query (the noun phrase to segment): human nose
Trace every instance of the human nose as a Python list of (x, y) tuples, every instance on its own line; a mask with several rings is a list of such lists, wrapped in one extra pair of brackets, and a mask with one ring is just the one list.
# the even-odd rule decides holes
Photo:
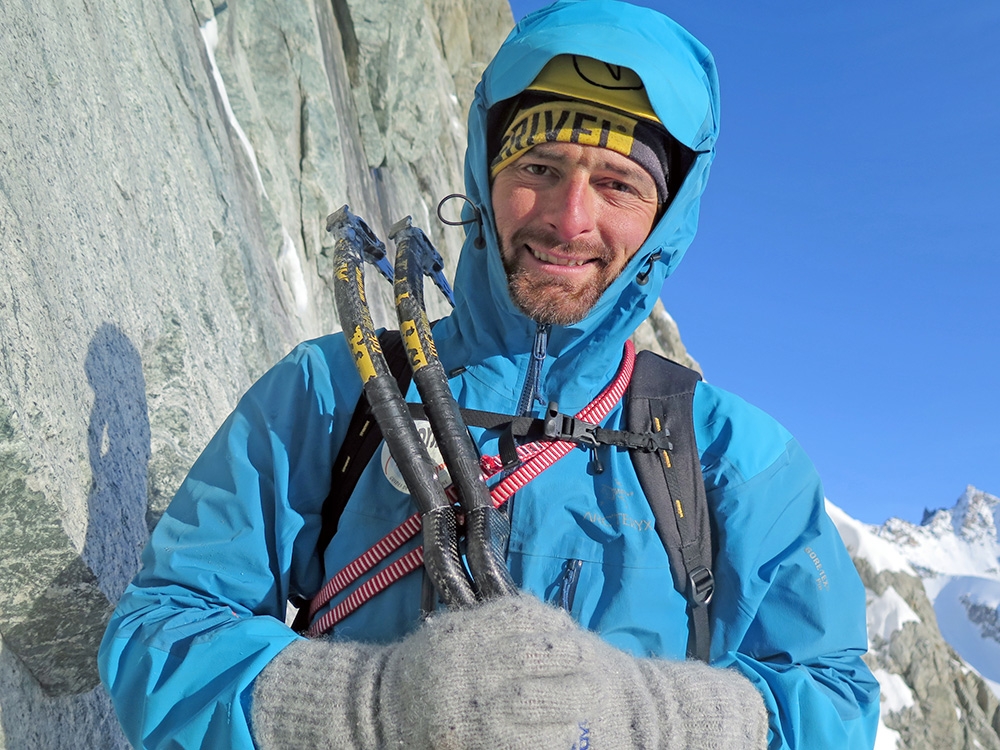
[(596, 225), (594, 198), (588, 179), (581, 175), (571, 177), (565, 180), (559, 195), (550, 208), (550, 222), (562, 241), (568, 242), (594, 229)]

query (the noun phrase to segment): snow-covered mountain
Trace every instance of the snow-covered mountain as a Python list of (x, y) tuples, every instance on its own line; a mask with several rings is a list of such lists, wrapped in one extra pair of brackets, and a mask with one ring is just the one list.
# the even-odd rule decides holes
[(827, 507), (853, 557), (868, 591), (869, 662), (882, 687), (882, 718), (876, 750), (892, 749), (1000, 748), (1000, 610), (1000, 542), (997, 531), (1000, 520), (1000, 499), (969, 486), (953, 507), (926, 513), (920, 526), (893, 518), (881, 526), (862, 525), (831, 504)]

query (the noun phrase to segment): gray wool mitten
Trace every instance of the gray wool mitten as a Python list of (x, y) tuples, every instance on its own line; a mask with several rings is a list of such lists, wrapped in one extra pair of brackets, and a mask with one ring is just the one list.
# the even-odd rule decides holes
[(610, 646), (572, 621), (564, 612), (525, 595), (503, 598), (475, 608), (437, 614), (404, 640), (387, 646), (320, 640), (295, 642), (279, 654), (255, 681), (252, 717), (254, 738), (261, 750), (312, 748), (476, 750), (482, 748), (623, 750), (629, 748), (759, 750), (766, 747), (767, 717), (762, 698), (749, 681), (738, 673), (698, 664), (636, 658)]

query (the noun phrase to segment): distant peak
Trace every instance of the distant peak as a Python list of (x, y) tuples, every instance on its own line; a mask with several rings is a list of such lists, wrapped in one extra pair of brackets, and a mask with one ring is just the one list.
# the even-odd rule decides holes
[(921, 525), (937, 535), (950, 531), (968, 541), (997, 540), (997, 529), (1000, 522), (1000, 498), (980, 490), (969, 484), (951, 509), (925, 510)]

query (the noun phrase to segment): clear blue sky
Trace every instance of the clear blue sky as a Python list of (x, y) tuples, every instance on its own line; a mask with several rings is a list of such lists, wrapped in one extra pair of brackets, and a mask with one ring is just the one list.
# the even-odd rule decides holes
[[(912, 0), (904, 4), (850, 0), (832, 5), (782, 0), (649, 0), (635, 3), (658, 8), (683, 25), (711, 49), (719, 67), (722, 92), (721, 134), (696, 241), (662, 294), (690, 351), (701, 363), (709, 380), (737, 393), (774, 415), (794, 433), (821, 470), (828, 498), (859, 520), (879, 524), (892, 515), (918, 523), (924, 508), (951, 506), (968, 483), (1000, 495), (1000, 28), (1000, 4), (993, 0)], [(513, 0), (515, 19), (546, 2)]]

